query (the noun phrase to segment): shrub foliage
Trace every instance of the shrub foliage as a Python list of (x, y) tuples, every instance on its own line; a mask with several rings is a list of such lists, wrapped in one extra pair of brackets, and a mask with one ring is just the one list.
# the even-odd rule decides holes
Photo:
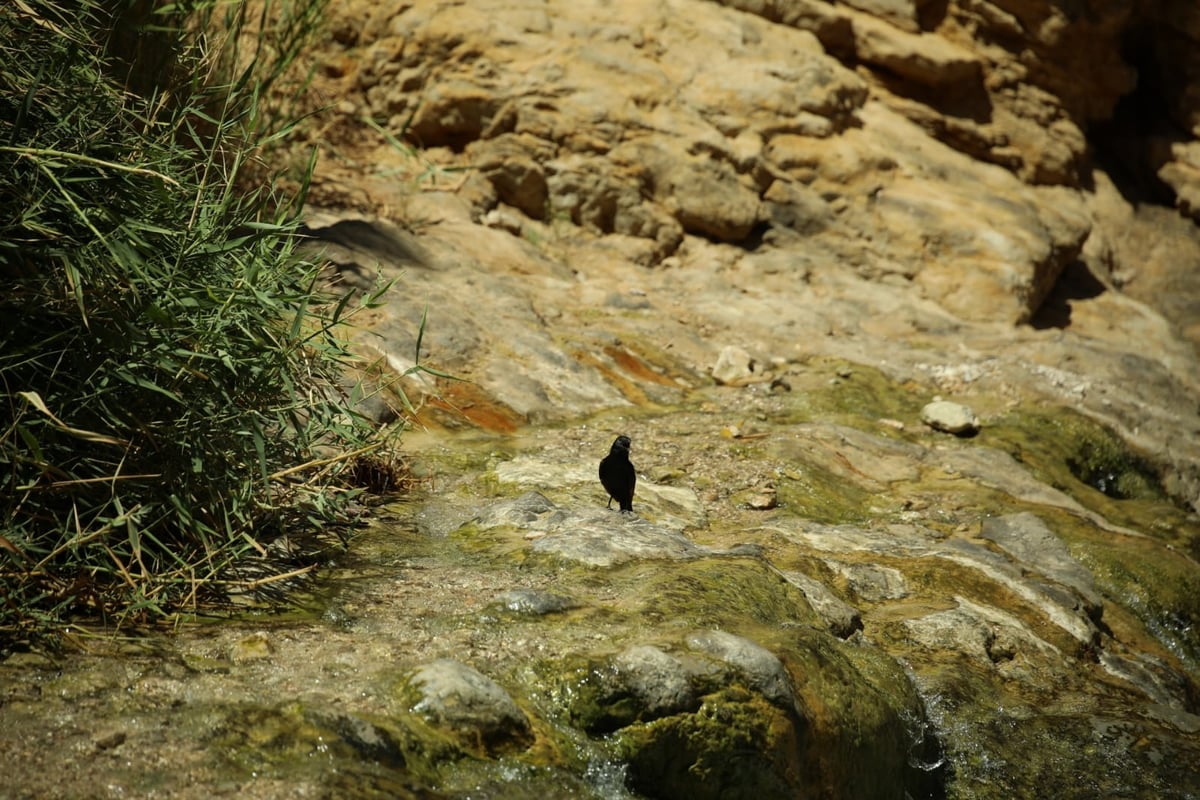
[(265, 555), (279, 533), (323, 527), (336, 519), (347, 493), (334, 490), (346, 453), (368, 448), (368, 425), (348, 410), (338, 379), (348, 354), (338, 332), (346, 317), (379, 295), (334, 301), (319, 294), (320, 268), (297, 255), (294, 232), (303, 192), (288, 196), (273, 187), (261, 153), (288, 134), (291, 122), (261, 100), (290, 69), (320, 11), (322, 0), (293, 0), (282, 5), (204, 2), (176, 6), (135, 0), (18, 0), (0, 5), (0, 280), (0, 610), (0, 636), (19, 642), (69, 613), (157, 614), (220, 600), (239, 584), (238, 565)]

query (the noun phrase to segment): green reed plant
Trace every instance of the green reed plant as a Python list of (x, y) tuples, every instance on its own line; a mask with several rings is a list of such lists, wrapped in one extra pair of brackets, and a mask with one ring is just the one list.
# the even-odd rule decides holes
[(75, 613), (152, 616), (223, 601), (236, 589), (265, 585), (298, 565), (271, 557), (280, 534), (328, 530), (346, 505), (338, 476), (354, 457), (376, 447), (369, 424), (350, 409), (339, 379), (351, 358), (339, 330), (354, 311), (378, 303), (380, 294), (324, 296), (320, 266), (298, 255), (295, 234), (304, 188), (289, 197), (274, 187), (262, 154), (287, 137), (295, 123), (278, 98), (319, 18), (323, 0), (164, 4), (137, 0), (16, 0), (0, 5), (0, 346), (0, 651)]

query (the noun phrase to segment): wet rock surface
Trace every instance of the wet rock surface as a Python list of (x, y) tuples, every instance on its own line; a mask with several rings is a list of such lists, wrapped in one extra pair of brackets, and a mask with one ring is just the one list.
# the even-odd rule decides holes
[(470, 666), (451, 659), (439, 659), (418, 668), (407, 681), (403, 693), (414, 697), (409, 710), (463, 739), (484, 754), (528, 745), (530, 738), (529, 720), (512, 699), (497, 683)]
[[(1033, 453), (974, 473), (954, 468), (952, 455), (1013, 448), (998, 435), (1019, 425), (987, 426), (972, 440), (949, 437), (918, 425), (922, 393), (913, 391), (904, 425), (850, 429), (821, 413), (788, 423), (797, 395), (716, 386), (672, 413), (598, 418), (584, 425), (526, 429), (520, 437), (434, 431), (410, 434), (409, 445), (436, 488), (376, 511), (376, 519), (326, 575), (310, 616), (183, 628), (171, 637), (144, 634), (56, 660), (26, 655), (1, 664), (4, 752), (23, 764), (59, 763), (58, 770), (19, 773), (31, 795), (72, 796), (97, 774), (137, 795), (163, 785), (181, 797), (221, 784), (242, 796), (279, 797), (301, 790), (359, 796), (524, 796), (645, 797), (726, 792), (870, 797), (1011, 796), (1047, 788), (1080, 797), (1135, 792), (1180, 796), (1200, 747), (1195, 638), (1173, 621), (1194, 611), (1196, 564), (1155, 537), (1153, 525), (1171, 506), (1148, 500), (1114, 500), (1081, 482), (1042, 494), (1026, 488), (1050, 477)], [(648, 497), (634, 516), (607, 509), (593, 468), (617, 429), (629, 433), (647, 472), (668, 478), (704, 512), (680, 522), (678, 507)], [(832, 364), (814, 371), (806, 404), (856, 398)], [(729, 498), (767, 474), (786, 499), (771, 511), (743, 508)], [(755, 419), (759, 438), (725, 439), (713, 421)], [(800, 455), (777, 446), (795, 437), (832, 443)], [(1125, 535), (1094, 524), (1101, 513), (1120, 519)], [(1099, 772), (1077, 756), (1085, 746), (1108, 766)], [(537, 493), (521, 488), (539, 474), (556, 475)], [(555, 536), (568, 543), (557, 553), (538, 547)], [(831, 480), (822, 456), (846, 475)], [(853, 379), (868, 381), (870, 368), (858, 364)], [(997, 764), (1018, 754), (1020, 770)], [(845, 465), (875, 464), (861, 475)]]
[[(1116, 57), (1131, 20), (1114, 4), (1076, 15), (1052, 3), (760, 2), (338, 3), (331, 6), (332, 37), (316, 55), (316, 87), (335, 104), (318, 117), (322, 154), (307, 233), (324, 244), (346, 286), (367, 287), (377, 273), (400, 282), (358, 342), (378, 362), (369, 412), (384, 422), (404, 413), (400, 386), (419, 411), (402, 444), (423, 484), (383, 506), (293, 609), (257, 609), (229, 622), (187, 624), (170, 633), (123, 628), (116, 640), (77, 634), (65, 654), (17, 654), (0, 664), (0, 765), (13, 796), (252, 797), (852, 797), (856, 798), (1189, 797), (1200, 758), (1200, 433), (1195, 276), (1200, 240), (1190, 219), (1123, 194), (1096, 153), (1116, 140), (1089, 139), (1131, 90), (1131, 67)], [(631, 436), (638, 476), (633, 515), (609, 510), (595, 469), (617, 433)], [(1173, 147), (1152, 148), (1183, 211), (1191, 210), (1188, 133)], [(418, 358), (467, 380), (410, 374), (421, 315), (429, 310)], [(1187, 42), (1197, 28), (1169, 2), (1152, 12)], [(1169, 80), (1171, 118), (1187, 121), (1195, 99)], [(415, 154), (392, 146), (364, 118), (426, 147)], [(927, 415), (936, 397), (957, 408), (957, 420)]]

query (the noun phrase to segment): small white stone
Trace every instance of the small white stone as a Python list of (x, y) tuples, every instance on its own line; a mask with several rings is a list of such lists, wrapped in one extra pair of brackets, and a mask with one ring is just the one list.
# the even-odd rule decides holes
[(973, 411), (967, 406), (947, 401), (938, 400), (928, 404), (922, 409), (920, 417), (922, 422), (935, 430), (941, 431), (958, 435), (968, 435), (973, 434), (979, 430), (979, 421)]
[(753, 376), (754, 359), (741, 347), (727, 346), (721, 352), (712, 370), (712, 376), (719, 383), (728, 385), (744, 381)]

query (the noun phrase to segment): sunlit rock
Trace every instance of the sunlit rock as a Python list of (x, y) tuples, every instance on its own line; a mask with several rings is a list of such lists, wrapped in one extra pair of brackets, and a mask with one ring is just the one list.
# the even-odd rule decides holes
[(452, 659), (439, 659), (419, 667), (408, 680), (407, 689), (416, 695), (410, 710), (441, 727), (482, 752), (492, 752), (520, 747), (529, 742), (530, 732), (529, 720), (504, 689), (474, 668)]

